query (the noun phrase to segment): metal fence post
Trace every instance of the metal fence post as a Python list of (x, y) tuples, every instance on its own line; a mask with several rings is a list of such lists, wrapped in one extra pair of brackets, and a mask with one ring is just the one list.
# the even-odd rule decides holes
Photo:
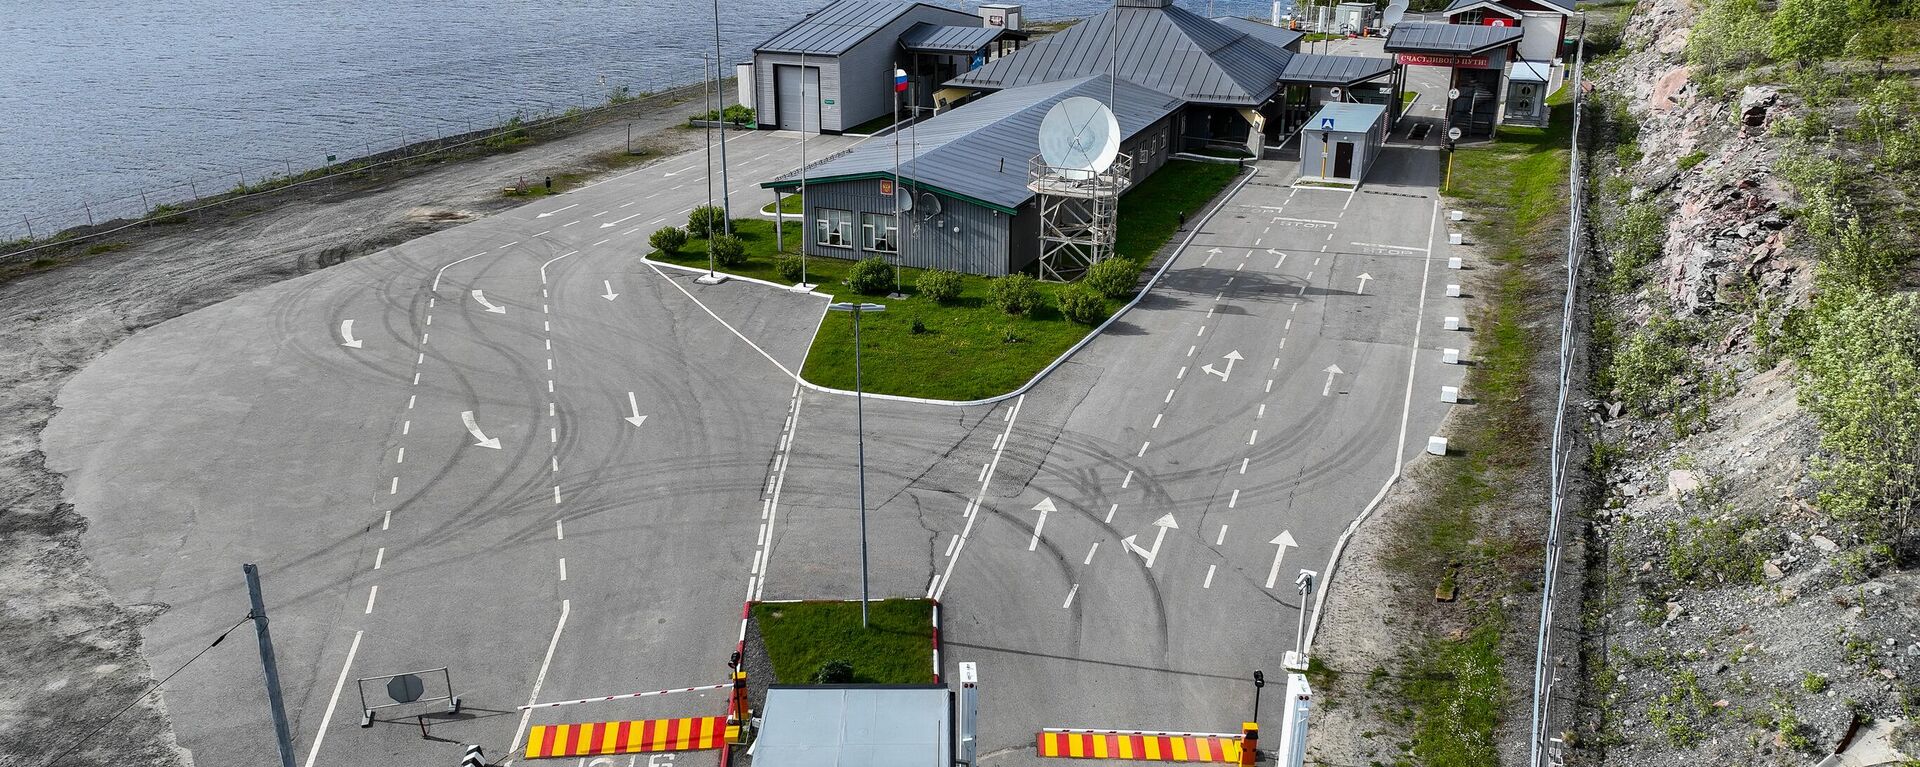
[(23, 222), (26, 226), (29, 240), (35, 239), (30, 219), (24, 215), (22, 217)]
[(83, 200), (83, 209), (85, 212), (89, 226), (93, 226), (94, 222), (89, 203)]

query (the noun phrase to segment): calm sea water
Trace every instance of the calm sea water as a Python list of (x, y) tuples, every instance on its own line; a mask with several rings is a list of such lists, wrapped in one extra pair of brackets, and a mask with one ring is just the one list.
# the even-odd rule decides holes
[[(618, 85), (638, 92), (700, 80), (700, 53), (713, 50), (713, 6), (708, 0), (467, 0), (458, 3), (348, 0), (0, 0), (0, 241), (27, 234), (22, 217), (32, 218), (36, 233), (84, 221), (86, 203), (101, 217), (139, 213), (143, 191), (151, 202), (185, 197), (190, 178), (200, 193), (231, 188), (242, 179), (320, 166), (329, 153), (345, 159), (378, 148), (483, 126), (513, 113), (599, 103)], [(721, 33), (727, 63), (747, 60), (754, 45), (827, 1), (721, 0)], [(1030, 21), (1078, 16), (1104, 9), (1107, 0), (1032, 0), (1023, 5)], [(1266, 15), (1267, 1), (1216, 0), (1216, 13)], [(1204, 13), (1205, 0), (1181, 0), (1181, 5)]]

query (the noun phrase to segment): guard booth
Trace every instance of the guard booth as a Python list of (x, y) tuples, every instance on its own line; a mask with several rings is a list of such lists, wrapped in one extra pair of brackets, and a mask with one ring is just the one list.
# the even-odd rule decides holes
[(1302, 145), (1300, 182), (1359, 186), (1384, 144), (1388, 128), (1388, 111), (1385, 105), (1347, 102), (1326, 104), (1310, 121), (1302, 133)]

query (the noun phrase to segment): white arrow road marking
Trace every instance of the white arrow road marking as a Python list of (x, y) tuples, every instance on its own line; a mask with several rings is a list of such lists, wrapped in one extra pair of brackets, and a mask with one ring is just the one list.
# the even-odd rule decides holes
[(599, 228), (611, 228), (623, 222), (645, 214), (643, 213), (637, 213), (611, 222), (601, 224)]
[(1330, 365), (1323, 371), (1329, 374), (1323, 389), (1322, 397), (1329, 396), (1335, 377), (1344, 373), (1337, 365)]
[(620, 295), (613, 291), (610, 284), (610, 280), (603, 280), (603, 284), (606, 292), (602, 297), (610, 301), (614, 300)]
[(341, 322), (340, 329), (340, 334), (343, 340), (342, 346), (357, 349), (363, 347), (363, 341), (352, 338), (352, 327), (354, 320), (350, 319), (346, 319)]
[(489, 448), (498, 450), (502, 448), (498, 438), (489, 438), (482, 432), (475, 419), (473, 411), (463, 411), (462, 416), (463, 422), (466, 428), (477, 441), (475, 446)]
[(1032, 508), (1039, 513), (1032, 535), (1028, 549), (1030, 551), (1036, 550), (1048, 513), (1054, 511), (1056, 507), (1051, 498), (1046, 497)]
[(493, 304), (487, 301), (484, 296), (482, 290), (477, 289), (470, 292), (473, 299), (485, 308), (487, 312), (494, 313), (506, 313), (506, 307)]
[(1234, 362), (1245, 359), (1236, 349), (1223, 356), (1227, 360), (1225, 370), (1215, 370), (1211, 364), (1203, 365), (1202, 371), (1206, 373), (1219, 376), (1223, 382), (1227, 381), (1230, 375)]
[(1284, 530), (1269, 543), (1278, 547), (1265, 584), (1265, 588), (1272, 589), (1276, 582), (1281, 569), (1283, 558), (1287, 548), (1299, 545), (1289, 531)]
[(628, 394), (630, 407), (634, 415), (625, 418), (626, 421), (638, 427), (643, 425), (647, 417), (639, 413), (636, 396), (631, 390)]
[(1365, 286), (1368, 280), (1375, 279), (1366, 273), (1363, 273), (1357, 276), (1359, 282), (1359, 286), (1357, 290), (1357, 294), (1364, 294)]
[(1143, 549), (1135, 542), (1137, 535), (1130, 535), (1121, 540), (1122, 546), (1145, 558), (1147, 568), (1151, 569), (1155, 562), (1166, 533), (1170, 529), (1178, 529), (1178, 525), (1173, 516), (1169, 513), (1152, 523), (1158, 530), (1151, 550)]
[(579, 206), (575, 203), (552, 211), (537, 214), (536, 218), (542, 218), (549, 217), (556, 214)]

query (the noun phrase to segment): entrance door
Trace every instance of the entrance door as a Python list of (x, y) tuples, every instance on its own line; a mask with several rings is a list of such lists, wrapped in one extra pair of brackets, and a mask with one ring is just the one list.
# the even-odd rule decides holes
[(1354, 144), (1351, 142), (1341, 141), (1335, 143), (1334, 170), (1334, 177), (1353, 179)]
[(819, 68), (775, 64), (774, 75), (776, 94), (776, 117), (780, 129), (818, 132), (820, 124)]

